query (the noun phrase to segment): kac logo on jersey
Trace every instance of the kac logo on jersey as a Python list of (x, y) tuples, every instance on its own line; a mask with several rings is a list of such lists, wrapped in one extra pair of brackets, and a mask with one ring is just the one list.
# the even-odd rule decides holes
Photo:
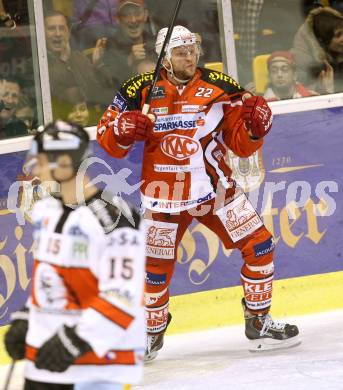
[(189, 158), (193, 155), (197, 153), (200, 147), (198, 142), (189, 137), (175, 134), (166, 135), (162, 140), (160, 145), (161, 149), (164, 154), (177, 160), (184, 160)]

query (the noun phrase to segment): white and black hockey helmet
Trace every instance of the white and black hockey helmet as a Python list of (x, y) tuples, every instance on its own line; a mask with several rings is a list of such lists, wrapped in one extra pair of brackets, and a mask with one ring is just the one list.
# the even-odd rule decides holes
[(49, 163), (49, 168), (54, 170), (57, 166), (56, 160), (57, 160), (59, 156), (67, 154), (71, 157), (72, 164), (75, 174), (82, 163), (90, 154), (89, 139), (89, 135), (81, 126), (60, 120), (47, 124), (42, 131), (38, 132), (33, 139), (31, 145), (24, 167), (25, 167), (26, 171), (30, 171), (30, 166), (35, 163), (35, 158), (38, 154), (43, 153), (47, 156)]

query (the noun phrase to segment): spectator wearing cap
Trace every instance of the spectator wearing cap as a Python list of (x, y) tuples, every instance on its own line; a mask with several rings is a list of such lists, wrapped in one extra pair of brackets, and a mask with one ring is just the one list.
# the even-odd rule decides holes
[(135, 73), (135, 63), (151, 56), (155, 56), (154, 47), (155, 38), (149, 28), (148, 19), (149, 13), (145, 5), (144, 0), (119, 0), (118, 4), (117, 13), (118, 27), (113, 37), (109, 38), (104, 37), (98, 40), (93, 55), (93, 63), (101, 70), (112, 87), (118, 87), (123, 81), (127, 79)]
[(331, 93), (343, 91), (343, 15), (339, 12), (329, 7), (321, 7), (311, 11), (304, 23), (299, 29), (295, 36), (293, 48), (299, 81), (308, 87), (315, 90), (319, 93)]
[(288, 51), (276, 51), (271, 54), (267, 61), (269, 74), (270, 84), (264, 94), (265, 99), (268, 101), (272, 101), (297, 98), (313, 96), (317, 94), (315, 92), (307, 89), (302, 84), (297, 82), (296, 75), (296, 67), (294, 57), (292, 53)]

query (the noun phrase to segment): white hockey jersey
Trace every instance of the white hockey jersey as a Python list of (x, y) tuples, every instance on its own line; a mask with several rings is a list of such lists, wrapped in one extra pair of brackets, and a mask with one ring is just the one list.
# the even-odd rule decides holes
[[(84, 205), (73, 209), (65, 206), (59, 200), (49, 197), (36, 203), (32, 215), (35, 231), (36, 245), (29, 319), (29, 328), (26, 340), (26, 378), (37, 381), (53, 383), (69, 383), (103, 381), (134, 384), (141, 380), (143, 368), (142, 362), (146, 341), (143, 299), (145, 270), (144, 230), (138, 214), (119, 198), (110, 204), (102, 200), (100, 192)], [(37, 369), (34, 364), (37, 351), (45, 341), (52, 337), (63, 324), (76, 327), (76, 333), (91, 345), (93, 350), (78, 358), (73, 365), (64, 372), (58, 373)]]

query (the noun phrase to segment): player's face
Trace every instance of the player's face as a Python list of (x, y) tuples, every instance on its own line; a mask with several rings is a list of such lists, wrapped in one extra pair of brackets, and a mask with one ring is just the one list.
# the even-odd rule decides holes
[(329, 50), (336, 53), (342, 54), (343, 52), (343, 28), (337, 28), (334, 33), (334, 36), (331, 41), (329, 46)]
[(295, 82), (295, 74), (293, 69), (290, 64), (284, 61), (273, 61), (271, 65), (269, 70), (269, 74), (272, 86), (276, 88), (290, 88)]
[(45, 19), (45, 28), (47, 48), (51, 51), (57, 54), (62, 52), (67, 46), (69, 42), (69, 36), (70, 38), (69, 29), (66, 20), (62, 15), (57, 15), (55, 16), (50, 16)]
[(69, 154), (65, 154), (60, 156), (56, 159), (56, 167), (53, 171), (53, 176), (56, 181), (60, 182), (67, 181), (74, 177), (74, 169), (72, 163), (72, 159)]
[(121, 9), (118, 18), (121, 27), (125, 34), (133, 40), (140, 38), (143, 34), (145, 24), (148, 18), (148, 14), (147, 10), (140, 6), (131, 5), (127, 5)]
[(181, 46), (177, 47), (172, 50), (171, 61), (173, 66), (173, 70), (176, 77), (180, 79), (188, 79), (193, 77), (196, 71), (197, 64), (199, 55), (199, 50), (198, 45), (194, 44), (193, 45)]
[[(34, 177), (38, 177), (42, 183), (50, 181), (54, 181), (53, 180), (51, 173), (51, 169), (49, 165), (49, 161), (46, 154), (42, 153), (40, 153), (37, 155), (29, 158), (25, 164), (26, 165), (26, 172)], [(31, 169), (27, 169), (28, 165)]]

